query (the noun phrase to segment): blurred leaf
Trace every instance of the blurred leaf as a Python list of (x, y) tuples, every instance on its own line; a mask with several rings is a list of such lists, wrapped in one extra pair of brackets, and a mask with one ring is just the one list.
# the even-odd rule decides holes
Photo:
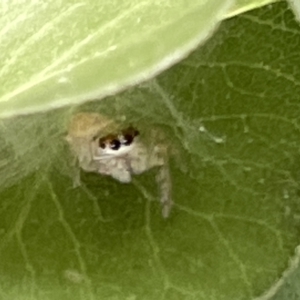
[(232, 17), (240, 14), (244, 12), (258, 8), (271, 3), (280, 1), (282, 0), (236, 0), (230, 10), (225, 14), (226, 18)]
[(134, 184), (124, 185), (106, 177), (83, 173), (83, 187), (72, 190), (72, 181), (67, 167), (68, 153), (63, 140), (64, 124), (71, 112), (67, 109), (3, 121), (0, 135), (3, 147), (3, 155), (0, 163), (1, 179), (10, 178), (2, 184), (9, 187), (1, 190), (0, 223), (0, 283), (0, 296), (4, 299), (172, 299), (234, 300), (252, 299), (262, 294), (282, 275), (299, 242), (300, 118), (300, 81), (299, 27), (285, 3), (278, 3), (225, 21), (216, 35), (204, 46), (184, 61), (153, 80), (109, 99), (84, 105), (79, 110), (101, 112), (134, 125), (144, 134), (153, 126), (159, 126), (167, 133), (175, 153), (171, 161), (175, 207), (170, 220), (162, 220), (154, 181), (155, 169), (134, 179)]
[(289, 261), (289, 267), (285, 270), (280, 279), (275, 282), (261, 297), (255, 298), (255, 300), (298, 300), (300, 297), (299, 283), (300, 251), (300, 245), (295, 250), (295, 254)]
[(86, 3), (72, 0), (38, 1), (23, 1), (13, 0), (0, 3), (0, 42), (0, 60), (3, 64), (0, 71), (1, 86), (0, 93), (0, 116), (6, 116), (63, 106), (70, 103), (77, 103), (98, 97), (103, 97), (155, 75), (182, 58), (209, 36), (233, 0), (187, 1), (155, 1), (145, 0), (137, 2), (129, 1), (103, 1), (93, 0)]
[(300, 18), (300, 2), (297, 0), (287, 0), (289, 1), (292, 8), (299, 22)]

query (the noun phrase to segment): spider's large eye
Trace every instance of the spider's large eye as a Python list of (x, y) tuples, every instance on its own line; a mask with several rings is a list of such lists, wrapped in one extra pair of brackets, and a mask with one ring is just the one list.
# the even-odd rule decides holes
[(105, 139), (104, 138), (100, 138), (98, 143), (99, 147), (102, 147), (100, 148), (105, 149), (106, 145), (105, 143)]
[(110, 148), (113, 150), (118, 150), (120, 148), (121, 144), (121, 142), (119, 141), (120, 140), (114, 139), (110, 141)]
[(127, 146), (129, 146), (133, 141), (134, 137), (130, 134), (125, 134), (123, 137), (123, 144)]
[(128, 128), (122, 132), (123, 134), (122, 140), (122, 144), (126, 145), (127, 146), (131, 145), (135, 137), (139, 135), (139, 132), (132, 127), (130, 127)]
[(135, 138), (137, 136), (140, 134), (138, 130), (134, 130), (134, 134), (133, 132)]

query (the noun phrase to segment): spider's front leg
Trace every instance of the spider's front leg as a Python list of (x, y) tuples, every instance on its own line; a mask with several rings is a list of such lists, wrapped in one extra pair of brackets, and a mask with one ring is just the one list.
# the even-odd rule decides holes
[(173, 204), (171, 193), (172, 186), (168, 161), (168, 151), (167, 147), (163, 144), (159, 144), (152, 147), (148, 148), (142, 143), (136, 143), (135, 151), (130, 154), (131, 169), (134, 174), (139, 174), (152, 168), (157, 167), (156, 181), (159, 189), (160, 197), (160, 201), (163, 207), (162, 210), (162, 214), (164, 218), (168, 217), (171, 211)]
[(168, 218), (170, 214), (173, 204), (171, 192), (172, 188), (172, 183), (170, 173), (168, 152), (166, 146), (162, 145), (156, 146), (154, 151), (155, 157), (153, 158), (155, 165), (158, 165), (158, 171), (156, 175), (156, 181), (159, 189), (160, 195), (160, 201), (162, 205), (162, 214), (164, 218)]

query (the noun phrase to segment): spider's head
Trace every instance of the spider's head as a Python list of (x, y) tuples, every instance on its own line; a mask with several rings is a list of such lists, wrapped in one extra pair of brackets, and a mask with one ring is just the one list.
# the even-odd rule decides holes
[(137, 130), (132, 127), (130, 127), (120, 132), (120, 134), (110, 134), (103, 137), (94, 137), (97, 144), (97, 154), (95, 159), (99, 160), (122, 156), (127, 154), (133, 147), (139, 133)]

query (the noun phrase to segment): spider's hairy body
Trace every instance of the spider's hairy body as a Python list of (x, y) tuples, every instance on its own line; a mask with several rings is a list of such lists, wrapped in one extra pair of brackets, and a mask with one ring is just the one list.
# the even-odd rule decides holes
[(81, 168), (86, 171), (99, 173), (104, 175), (108, 175), (123, 183), (129, 183), (133, 174), (140, 174), (154, 167), (158, 167), (157, 180), (161, 194), (161, 202), (163, 206), (163, 216), (168, 217), (173, 203), (171, 199), (171, 182), (169, 173), (167, 148), (164, 144), (152, 142), (149, 146), (142, 141), (139, 131), (131, 126), (123, 128), (112, 120), (106, 117), (96, 113), (79, 113), (74, 115), (69, 125), (67, 140)]

